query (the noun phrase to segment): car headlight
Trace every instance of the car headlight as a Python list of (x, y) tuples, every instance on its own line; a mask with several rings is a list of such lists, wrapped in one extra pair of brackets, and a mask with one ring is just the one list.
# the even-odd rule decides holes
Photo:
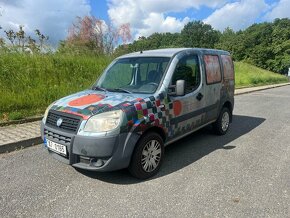
[(83, 131), (86, 132), (91, 132), (95, 133), (104, 132), (116, 129), (120, 124), (121, 123), (122, 115), (122, 110), (114, 110), (116, 111), (111, 111), (102, 113), (94, 116), (90, 118), (89, 119), (86, 124)]

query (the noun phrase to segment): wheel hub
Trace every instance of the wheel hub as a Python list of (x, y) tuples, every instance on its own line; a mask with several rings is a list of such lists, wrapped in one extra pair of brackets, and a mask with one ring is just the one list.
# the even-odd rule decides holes
[(141, 161), (142, 167), (145, 172), (151, 172), (155, 170), (158, 166), (160, 162), (161, 156), (161, 144), (156, 140), (150, 140), (144, 147), (142, 152), (142, 156)]
[(225, 112), (222, 117), (222, 130), (225, 131), (228, 129), (229, 125), (229, 120), (230, 122), (229, 115), (227, 112)]

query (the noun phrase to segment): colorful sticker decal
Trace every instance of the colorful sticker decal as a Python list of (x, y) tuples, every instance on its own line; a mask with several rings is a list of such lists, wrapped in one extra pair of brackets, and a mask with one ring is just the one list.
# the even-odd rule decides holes
[(104, 95), (96, 94), (90, 94), (92, 95), (87, 95), (76, 99), (69, 102), (68, 105), (73, 107), (76, 106), (81, 106), (88, 105), (94, 103), (96, 103), (105, 98), (105, 96)]
[(221, 71), (218, 56), (216, 55), (204, 55), (204, 59), (206, 71), (206, 75), (207, 83), (209, 84), (216, 83), (221, 81)]
[[(121, 132), (137, 132), (141, 134), (149, 128), (155, 126), (163, 129), (164, 133), (168, 136), (169, 139), (175, 136), (191, 130), (197, 126), (205, 118), (204, 114), (200, 119), (193, 118), (180, 122), (176, 120), (183, 112), (182, 104), (179, 100), (172, 102), (169, 96), (163, 93), (153, 96), (142, 98), (138, 98), (133, 95), (122, 95), (114, 93), (107, 93), (106, 95), (96, 94), (93, 98), (86, 92), (81, 96), (78, 94), (70, 96), (70, 98), (65, 97), (65, 100), (60, 100), (50, 109), (80, 116), (85, 120), (89, 118), (90, 116), (109, 111), (122, 109), (126, 116), (126, 123), (121, 127)], [(94, 100), (100, 100), (89, 105), (87, 103)], [(80, 105), (85, 104), (84, 107)], [(75, 106), (68, 106), (70, 105), (77, 105)], [(58, 103), (62, 105), (57, 105)]]
[(182, 110), (182, 106), (181, 102), (177, 100), (178, 101), (174, 101), (173, 104), (174, 115), (177, 116), (179, 116), (180, 115)]

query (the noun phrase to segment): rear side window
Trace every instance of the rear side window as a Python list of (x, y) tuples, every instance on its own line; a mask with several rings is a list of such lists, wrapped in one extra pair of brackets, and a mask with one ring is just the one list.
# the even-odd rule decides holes
[(221, 82), (221, 70), (218, 56), (216, 55), (204, 55), (204, 59), (206, 72), (206, 78), (207, 84), (212, 84), (216, 83)]
[(233, 80), (234, 78), (234, 69), (232, 60), (230, 56), (226, 55), (221, 55), (221, 57), (224, 73), (224, 79), (227, 80)]

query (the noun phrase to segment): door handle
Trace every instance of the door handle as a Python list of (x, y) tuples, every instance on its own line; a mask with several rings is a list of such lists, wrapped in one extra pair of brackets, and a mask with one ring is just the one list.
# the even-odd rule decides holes
[(200, 93), (198, 93), (198, 96), (197, 94), (196, 99), (200, 101), (203, 97), (204, 96)]
[(159, 107), (161, 111), (164, 111), (165, 109), (165, 105), (163, 104), (162, 103)]

